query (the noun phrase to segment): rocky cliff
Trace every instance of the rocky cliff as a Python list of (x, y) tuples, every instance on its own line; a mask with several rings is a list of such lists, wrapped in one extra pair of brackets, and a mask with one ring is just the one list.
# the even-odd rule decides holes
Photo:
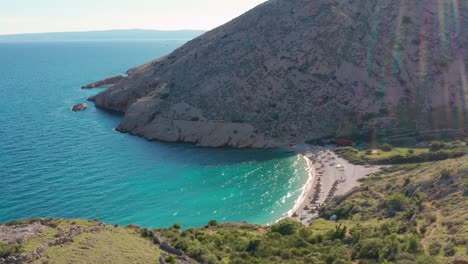
[(99, 107), (124, 112), (125, 116), (117, 130), (143, 136), (147, 139), (194, 143), (201, 146), (262, 147), (280, 146), (328, 136), (347, 137), (362, 133), (387, 134), (428, 131), (453, 130), (463, 133), (468, 123), (467, 111), (468, 93), (468, 1), (404, 0), (379, 1), (371, 0), (270, 0), (228, 23), (189, 42), (169, 55), (128, 71), (128, 76), (95, 97), (89, 98)]

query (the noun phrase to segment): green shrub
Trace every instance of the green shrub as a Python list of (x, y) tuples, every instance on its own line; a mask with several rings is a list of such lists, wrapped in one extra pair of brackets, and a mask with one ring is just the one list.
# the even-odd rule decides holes
[(447, 169), (443, 169), (440, 174), (440, 180), (446, 182), (450, 182), (452, 178), (452, 177), (454, 174), (453, 170)]
[(401, 252), (397, 257), (397, 263), (403, 263), (413, 264), (417, 261), (416, 260), (415, 256), (416, 255), (405, 252)]
[(332, 240), (337, 239), (341, 240), (344, 239), (346, 234), (347, 228), (346, 226), (341, 227), (343, 226), (340, 223), (339, 225), (335, 225), (335, 229), (330, 231), (328, 234), (329, 238)]
[(384, 144), (379, 148), (383, 151), (388, 152), (392, 151), (393, 148), (390, 144), (386, 143)]
[(451, 242), (450, 242), (444, 246), (444, 256), (449, 257), (454, 256), (456, 252), (455, 245)]
[(271, 231), (274, 232), (278, 233), (284, 236), (294, 234), (296, 231), (302, 224), (293, 219), (289, 218), (285, 218), (276, 223), (271, 226)]
[(362, 240), (354, 246), (353, 251), (353, 255), (355, 255), (354, 257), (358, 258), (369, 259), (378, 259), (380, 250), (382, 249), (384, 245), (383, 244), (381, 239), (379, 238), (368, 238)]
[(436, 264), (438, 263), (435, 259), (430, 256), (419, 256), (416, 261), (416, 264)]
[(177, 264), (177, 262), (176, 258), (172, 255), (169, 255), (165, 257), (165, 262), (168, 263), (173, 264)]
[(189, 244), (189, 242), (185, 239), (180, 239), (175, 245), (176, 248), (180, 249), (185, 252), (188, 252), (190, 247)]
[(152, 231), (147, 228), (143, 228), (145, 229), (141, 229), (140, 232), (141, 236), (144, 237), (152, 237), (153, 233), (154, 235), (153, 231)]
[(254, 239), (250, 241), (249, 242), (249, 243), (246, 249), (246, 251), (250, 252), (254, 252), (255, 251), (259, 248), (261, 242), (262, 241), (258, 239)]
[(352, 147), (342, 147), (335, 149), (335, 153), (340, 156), (348, 160), (350, 163), (359, 165), (363, 165), (367, 163), (367, 162), (364, 156), (361, 156), (358, 150)]
[(418, 239), (414, 236), (412, 235), (408, 237), (406, 243), (407, 243), (406, 246), (408, 252), (415, 253), (420, 251), (420, 243)]
[(397, 213), (405, 210), (410, 206), (411, 202), (409, 199), (402, 194), (399, 193), (388, 196), (386, 203), (387, 210), (388, 210), (391, 215), (393, 215)]
[(445, 143), (444, 142), (436, 141), (432, 141), (429, 146), (431, 152), (432, 150), (433, 152), (438, 151), (444, 148), (445, 147)]
[(435, 256), (439, 254), (442, 247), (440, 243), (436, 242), (435, 242), (429, 245), (429, 251), (430, 255)]
[(218, 224), (219, 223), (215, 220), (211, 220), (208, 222), (208, 226), (213, 227), (213, 226), (217, 226)]
[(180, 223), (176, 223), (171, 227), (178, 230), (179, 230), (183, 227), (182, 226)]
[(19, 254), (21, 251), (21, 245), (17, 244), (9, 244), (1, 242), (0, 243), (0, 258), (6, 258), (9, 256), (14, 256), (19, 255)]

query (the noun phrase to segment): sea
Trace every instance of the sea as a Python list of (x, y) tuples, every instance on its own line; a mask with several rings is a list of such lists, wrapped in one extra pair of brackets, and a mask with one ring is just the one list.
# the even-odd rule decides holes
[(95, 108), (92, 103), (88, 103), (89, 108), (82, 112), (75, 113), (70, 110), (73, 105), (83, 102), (103, 89), (82, 90), (79, 86), (118, 74), (124, 74), (126, 70), (169, 53), (186, 42), (186, 40), (125, 40), (127, 41), (44, 42), (0, 43), (0, 222), (37, 217), (100, 219), (107, 223), (124, 225), (135, 224), (147, 227), (168, 227), (178, 222), (185, 228), (202, 226), (212, 219), (222, 222), (246, 221), (259, 224), (268, 224), (286, 216), (298, 199), (307, 180), (307, 162), (299, 156), (284, 149), (266, 150), (246, 150), (201, 148), (190, 145), (147, 141), (141, 138), (113, 131), (123, 116)]

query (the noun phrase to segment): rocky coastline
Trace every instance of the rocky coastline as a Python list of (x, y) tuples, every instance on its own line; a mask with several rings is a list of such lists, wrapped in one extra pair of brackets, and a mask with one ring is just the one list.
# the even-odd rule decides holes
[(126, 77), (120, 76), (122, 75), (118, 75), (116, 76), (110, 77), (100, 81), (95, 82), (82, 86), (81, 89), (90, 89), (108, 86), (111, 86), (116, 84), (125, 78)]

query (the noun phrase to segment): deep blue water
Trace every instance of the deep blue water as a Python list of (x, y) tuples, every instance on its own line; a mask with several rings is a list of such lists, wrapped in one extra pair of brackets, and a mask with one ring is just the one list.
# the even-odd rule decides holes
[(79, 86), (116, 74), (123, 73), (128, 69), (168, 53), (184, 43), (180, 41), (135, 42), (0, 43), (0, 222), (23, 218), (38, 217), (97, 218), (110, 223), (125, 224), (134, 223), (150, 227), (166, 227), (178, 221), (185, 227), (205, 225), (211, 218), (220, 221), (246, 221), (263, 224), (271, 222), (283, 216), (294, 204), (306, 179), (305, 161), (282, 150), (244, 150), (204, 149), (186, 145), (153, 142), (112, 131), (122, 117), (95, 108), (91, 103), (87, 111), (76, 113), (70, 112), (70, 107), (85, 100), (100, 90), (81, 90)]

